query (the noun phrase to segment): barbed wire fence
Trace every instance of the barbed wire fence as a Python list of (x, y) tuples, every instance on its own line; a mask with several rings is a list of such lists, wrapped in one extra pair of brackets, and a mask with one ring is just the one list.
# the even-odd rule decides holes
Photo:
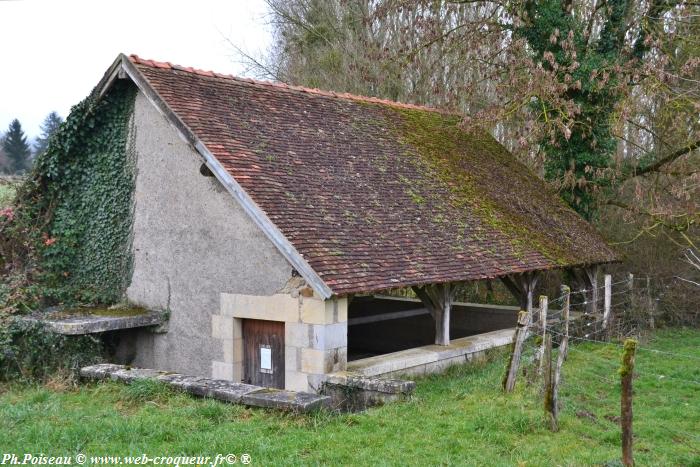
[[(622, 461), (624, 465), (632, 465), (632, 381), (654, 383), (655, 391), (648, 391), (649, 385), (645, 385), (645, 393), (635, 395), (647, 402), (682, 404), (682, 400), (670, 400), (670, 385), (682, 385), (689, 388), (700, 388), (700, 378), (677, 376), (687, 374), (685, 368), (700, 366), (700, 355), (656, 349), (639, 343), (647, 332), (655, 328), (658, 309), (658, 298), (653, 296), (649, 278), (636, 278), (631, 274), (614, 282), (611, 275), (605, 275), (604, 285), (594, 291), (585, 289), (572, 291), (564, 285), (559, 296), (551, 300), (545, 296), (540, 297), (539, 306), (520, 314), (514, 338), (513, 350), (504, 379), (504, 390), (509, 391), (514, 388), (516, 379), (521, 373), (528, 386), (541, 382), (540, 392), (546, 417), (553, 432), (559, 430), (558, 415), (563, 403), (575, 405), (574, 401), (560, 401), (559, 390), (564, 380), (562, 369), (570, 351), (595, 364), (592, 368), (576, 368), (576, 372), (594, 381), (601, 381), (606, 389), (621, 386), (621, 411), (619, 421), (621, 432)], [(685, 445), (693, 453), (700, 455), (700, 432), (691, 432), (668, 424), (661, 420), (654, 420), (654, 424), (668, 433), (673, 442)], [(641, 366), (635, 355), (654, 355), (678, 367), (678, 372), (658, 370), (644, 358)], [(631, 369), (624, 366), (631, 364)]]

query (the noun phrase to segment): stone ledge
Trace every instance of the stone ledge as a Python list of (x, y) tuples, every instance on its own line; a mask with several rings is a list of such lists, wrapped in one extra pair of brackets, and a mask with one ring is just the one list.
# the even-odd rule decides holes
[(67, 335), (82, 335), (117, 330), (161, 325), (167, 322), (167, 314), (161, 311), (135, 309), (131, 310), (100, 310), (98, 314), (88, 308), (72, 311), (64, 311), (58, 310), (17, 318), (25, 321), (41, 323), (56, 333)]
[(167, 372), (150, 369), (130, 368), (123, 365), (107, 364), (99, 364), (81, 368), (80, 375), (86, 379), (96, 379), (100, 380), (109, 379), (123, 382), (127, 384), (139, 379), (151, 379), (156, 380), (182, 391), (201, 397), (207, 397), (228, 402), (258, 407), (272, 408), (300, 412), (309, 412), (328, 405), (329, 397), (310, 393), (287, 391), (272, 389), (246, 384)]

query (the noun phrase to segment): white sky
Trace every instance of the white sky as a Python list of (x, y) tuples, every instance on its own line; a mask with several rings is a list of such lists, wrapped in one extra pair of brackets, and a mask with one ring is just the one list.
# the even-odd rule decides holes
[(0, 134), (4, 133), (13, 118), (18, 118), (30, 139), (40, 134), (40, 124), (48, 113), (54, 109), (65, 119), (71, 107), (87, 96), (120, 52), (223, 73), (242, 74), (245, 68), (236, 61), (236, 54), (226, 38), (250, 54), (262, 54), (269, 46), (271, 38), (265, 18), (266, 6), (262, 0), (0, 0)]

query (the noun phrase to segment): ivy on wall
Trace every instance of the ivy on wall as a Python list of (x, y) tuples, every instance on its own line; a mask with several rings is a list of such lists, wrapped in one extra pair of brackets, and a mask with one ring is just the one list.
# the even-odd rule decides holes
[[(133, 214), (133, 196), (135, 181), (135, 159), (130, 139), (135, 136), (132, 116), (136, 90), (131, 83), (117, 82), (107, 94), (97, 99), (94, 93), (72, 109), (70, 115), (50, 141), (47, 150), (37, 160), (29, 178), (20, 189), (11, 215), (0, 219), (4, 224), (3, 233), (16, 239), (3, 245), (4, 267), (19, 275), (24, 274), (27, 280), (19, 282), (31, 292), (30, 307), (54, 304), (111, 304), (121, 299), (131, 277), (132, 260), (130, 243)], [(27, 294), (15, 294), (27, 301)]]

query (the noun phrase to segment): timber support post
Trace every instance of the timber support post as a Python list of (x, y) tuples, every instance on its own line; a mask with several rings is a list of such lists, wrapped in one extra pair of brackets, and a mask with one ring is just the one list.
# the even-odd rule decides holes
[(511, 293), (518, 301), (520, 308), (527, 311), (532, 314), (533, 308), (534, 291), (540, 277), (536, 271), (527, 272), (517, 275), (501, 277), (501, 280)]
[(518, 321), (514, 336), (511, 355), (506, 374), (503, 380), (503, 388), (505, 392), (512, 392), (514, 389), (523, 349), (524, 343), (527, 337), (531, 318), (531, 313), (524, 310), (519, 311)]
[(455, 284), (446, 283), (444, 284), (437, 284), (420, 287), (413, 287), (414, 291), (424, 304), (431, 314), (435, 322), (435, 344), (445, 346), (450, 344), (450, 321), (451, 309), (457, 289)]
[(591, 266), (584, 269), (584, 272), (587, 279), (587, 286), (586, 288), (590, 290), (590, 294), (587, 294), (587, 313), (595, 315), (598, 311), (599, 292), (598, 283), (598, 278), (599, 266)]
[(634, 370), (637, 341), (632, 339), (625, 340), (621, 367), (619, 371), (621, 379), (621, 399), (622, 461), (624, 466), (629, 467), (634, 465), (632, 448), (633, 444), (633, 433), (632, 429), (633, 415), (632, 403), (633, 393), (633, 374)]

